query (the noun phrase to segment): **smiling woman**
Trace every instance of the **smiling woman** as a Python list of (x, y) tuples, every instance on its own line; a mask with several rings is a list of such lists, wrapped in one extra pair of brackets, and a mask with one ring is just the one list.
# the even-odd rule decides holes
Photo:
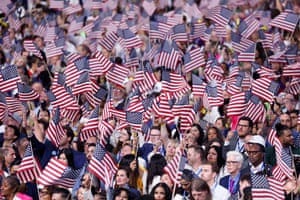
[(5, 178), (4, 179), (1, 186), (1, 192), (3, 197), (8, 200), (19, 199), (27, 200), (32, 199), (32, 198), (22, 193), (25, 188), (24, 188), (22, 184), (22, 187), (17, 177), (15, 176), (9, 176)]

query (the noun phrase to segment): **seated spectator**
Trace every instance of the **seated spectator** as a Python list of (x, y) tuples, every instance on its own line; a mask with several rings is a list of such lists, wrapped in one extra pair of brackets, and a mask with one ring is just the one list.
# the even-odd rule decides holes
[(199, 178), (195, 178), (191, 183), (191, 200), (212, 200), (212, 194), (209, 185), (203, 180)]
[(151, 194), (151, 195), (154, 199), (155, 200), (171, 200), (172, 198), (172, 193), (168, 186), (166, 185), (168, 184), (162, 183), (158, 183), (158, 184), (154, 186), (150, 194)]

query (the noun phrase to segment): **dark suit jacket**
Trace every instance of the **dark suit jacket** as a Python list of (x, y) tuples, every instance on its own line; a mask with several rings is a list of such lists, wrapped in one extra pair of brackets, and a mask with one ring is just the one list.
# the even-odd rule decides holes
[[(229, 187), (229, 183), (230, 175), (226, 175), (228, 176), (225, 176), (220, 179), (220, 185), (229, 190), (230, 189)], [(236, 186), (235, 187), (232, 194), (236, 194), (239, 190), (239, 183), (238, 183), (234, 185)]]

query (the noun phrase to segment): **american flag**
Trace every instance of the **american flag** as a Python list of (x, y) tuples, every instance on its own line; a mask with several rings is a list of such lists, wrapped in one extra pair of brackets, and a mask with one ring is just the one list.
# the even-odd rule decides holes
[(272, 34), (265, 33), (263, 30), (258, 30), (258, 35), (259, 39), (263, 45), (264, 48), (271, 48), (273, 46), (272, 43)]
[(276, 136), (275, 124), (279, 121), (279, 119), (275, 120), (275, 121), (273, 126), (269, 133), (268, 137), (268, 141), (269, 141), (271, 145), (273, 145), (275, 149), (276, 157), (277, 167), (275, 171), (273, 171), (273, 176), (277, 179), (282, 181), (286, 179), (286, 178), (293, 179), (293, 170), (290, 165), (286, 164), (289, 163), (284, 160), (288, 157), (283, 157), (282, 151), (283, 147), (281, 143), (277, 137)]
[(2, 69), (1, 68), (0, 75), (0, 89), (2, 92), (6, 92), (17, 88), (17, 82), (21, 82), (21, 78), (19, 76), (17, 71), (17, 67), (14, 65), (9, 65)]
[(285, 182), (276, 179), (273, 177), (267, 177), (267, 176), (251, 174), (252, 194), (252, 198), (256, 200), (263, 200), (268, 199), (281, 200), (285, 199), (284, 190), (283, 191), (284, 183)]
[(74, 185), (76, 181), (79, 176), (82, 169), (78, 169), (76, 170), (71, 168), (61, 161), (56, 158), (52, 157), (45, 168), (42, 172), (40, 176), (37, 181), (38, 183), (44, 186), (48, 186), (55, 185), (65, 188), (72, 188)]
[(276, 27), (292, 32), (293, 32), (299, 20), (299, 15), (295, 14), (296, 13), (283, 12), (280, 14), (272, 20), (271, 19), (270, 25)]
[(253, 44), (253, 42), (252, 41), (245, 38), (244, 38), (237, 33), (233, 32), (231, 32), (231, 37), (233, 50), (237, 52), (244, 52), (247, 48)]
[(258, 20), (252, 15), (251, 15), (246, 18), (239, 24), (238, 31), (243, 37), (248, 38), (259, 28), (259, 24), (260, 25)]
[(129, 73), (129, 69), (126, 67), (122, 65), (118, 65), (116, 64), (107, 72), (106, 77), (107, 79), (113, 83), (123, 86), (123, 83), (127, 77)]
[(263, 104), (257, 95), (252, 95), (249, 100), (246, 108), (244, 114), (244, 116), (248, 116), (255, 124), (255, 122), (264, 121), (266, 116), (266, 110)]
[(208, 14), (208, 18), (212, 20), (216, 23), (224, 27), (227, 25), (233, 14), (233, 12), (225, 7), (217, 6), (217, 7), (210, 9)]
[(113, 132), (115, 128), (113, 125), (108, 122), (104, 120), (100, 121), (99, 124), (98, 128), (99, 128), (101, 134), (99, 140), (100, 138), (100, 144), (104, 146), (107, 144), (107, 139), (108, 141)]
[(5, 95), (1, 92), (0, 93), (0, 120), (3, 124), (4, 121), (6, 121), (8, 114), (8, 110), (7, 108)]
[(181, 90), (184, 88), (189, 88), (189, 86), (185, 79), (184, 79), (182, 75), (165, 70), (163, 70), (162, 73), (162, 91), (169, 92), (169, 93), (173, 93)]
[(70, 24), (68, 28), (68, 33), (70, 34), (74, 33), (78, 31), (83, 27), (84, 21), (84, 16), (77, 16)]
[(136, 47), (138, 47), (142, 46), (142, 42), (140, 38), (139, 38), (129, 29), (121, 30), (120, 28), (117, 32), (117, 33), (120, 38), (120, 43), (124, 48), (129, 49)]
[(214, 24), (214, 31), (215, 31), (218, 38), (226, 38), (227, 36), (227, 34), (228, 30), (222, 26), (218, 24)]
[(185, 95), (177, 102), (173, 105), (172, 110), (173, 113), (176, 118), (177, 116), (180, 120), (180, 131), (184, 132), (185, 131), (189, 129), (192, 125), (194, 121), (195, 117), (195, 113), (194, 110), (193, 105), (189, 103), (189, 96), (187, 95)]
[(86, 71), (84, 72), (80, 75), (76, 84), (72, 87), (72, 91), (73, 95), (76, 95), (84, 93), (88, 93), (93, 91), (92, 84), (92, 82), (90, 80), (89, 72)]
[(295, 61), (297, 59), (298, 55), (298, 46), (296, 45), (290, 45), (287, 49), (287, 50), (284, 55), (285, 56), (287, 60), (291, 61)]
[(252, 93), (269, 102), (273, 102), (274, 100), (274, 98), (277, 94), (279, 90), (279, 83), (275, 82), (268, 78), (260, 78), (252, 81)]
[(134, 112), (126, 111), (126, 122), (132, 127), (138, 130), (140, 130), (142, 126), (143, 116), (143, 112)]
[(45, 33), (46, 35), (47, 26), (46, 28), (47, 24), (47, 23), (45, 19), (43, 20), (42, 20), (40, 24), (39, 24), (35, 30), (35, 35), (39, 35), (38, 36), (44, 37)]
[(100, 130), (98, 129), (99, 117), (99, 109), (100, 111), (99, 105), (97, 105), (91, 114), (87, 123), (86, 123), (81, 131), (80, 138), (81, 141), (83, 141), (87, 139), (92, 136), (99, 136), (100, 134)]
[[(18, 31), (21, 27), (23, 23), (16, 14), (14, 11), (12, 14), (8, 15), (8, 22), (10, 26), (10, 28), (13, 28)], [(17, 9), (16, 11), (18, 11)]]
[(202, 66), (205, 65), (205, 61), (204, 54), (202, 53), (200, 48), (194, 48), (186, 53), (183, 58), (184, 62), (184, 70), (186, 73), (192, 71), (197, 68)]
[(213, 28), (211, 27), (209, 27), (204, 31), (203, 35), (200, 36), (201, 39), (206, 42), (209, 42), (211, 35), (211, 34), (213, 30)]
[(202, 14), (197, 6), (194, 1), (195, 0), (190, 0), (186, 1), (186, 2), (184, 6), (179, 6), (182, 7), (183, 7), (184, 11), (185, 10), (189, 17), (201, 17), (202, 15)]
[(255, 60), (255, 56), (256, 44), (252, 44), (252, 45), (248, 47), (245, 51), (241, 52), (238, 56), (238, 60), (241, 62), (254, 62)]
[(116, 43), (118, 39), (118, 35), (114, 32), (107, 32), (102, 40), (100, 40), (99, 44), (107, 50), (110, 50), (108, 51), (112, 50)]
[[(246, 73), (241, 71), (239, 71), (234, 77), (230, 78), (227, 81), (227, 92), (232, 95), (240, 92), (246, 89), (245, 88), (245, 87), (249, 88), (251, 87), (251, 83), (249, 78), (248, 78)], [(232, 80), (229, 80), (230, 79)]]
[(104, 6), (103, 5), (104, 1), (103, 3), (102, 0), (87, 0), (83, 2), (83, 8), (86, 9), (90, 10), (91, 9), (103, 9)]
[(99, 87), (99, 89), (91, 96), (92, 95), (87, 95), (86, 97), (90, 104), (94, 107), (102, 102), (105, 102), (106, 98), (108, 93), (107, 90), (101, 87)]
[(300, 91), (300, 78), (295, 78), (294, 76), (290, 82), (290, 83), (286, 89), (287, 92), (291, 94), (297, 95)]
[(23, 45), (25, 50), (42, 59), (43, 59), (42, 55), (40, 50), (33, 41), (34, 40), (24, 40)]
[(9, 113), (22, 112), (24, 111), (24, 105), (17, 99), (13, 97), (7, 97), (9, 96), (5, 97), (7, 108)]
[(172, 160), (170, 160), (164, 168), (164, 171), (168, 174), (171, 179), (173, 183), (179, 184), (179, 181), (182, 175), (182, 171), (184, 170), (185, 162), (186, 161), (183, 156), (182, 153), (183, 152), (178, 151), (175, 155)]
[(113, 67), (113, 63), (106, 57), (101, 53), (102, 52), (97, 51), (94, 56), (98, 61), (98, 65), (91, 65), (91, 70), (92, 72), (95, 76), (99, 75), (103, 75), (105, 73)]
[(167, 123), (173, 120), (174, 118), (174, 116), (171, 109), (171, 105), (170, 104), (168, 95), (163, 93), (159, 96), (153, 101), (152, 108), (156, 116), (164, 118), (167, 122)]
[(223, 82), (224, 76), (223, 78), (224, 71), (221, 66), (218, 65), (217, 60), (213, 59), (211, 62), (207, 62), (207, 64), (204, 70), (204, 74), (207, 81), (209, 82), (213, 80), (220, 82)]
[(174, 69), (174, 71), (177, 67), (177, 65), (181, 57), (180, 55), (175, 49), (172, 42), (167, 40), (162, 44), (159, 54), (158, 63), (159, 66), (164, 66), (167, 68)]
[(37, 179), (39, 176), (41, 172), (41, 170), (39, 165), (36, 159), (35, 159), (31, 143), (31, 141), (26, 148), (25, 152), (23, 156), (22, 160), (16, 173), (19, 179), (22, 183), (26, 183)]
[(172, 26), (174, 26), (178, 24), (178, 22), (179, 24), (178, 19), (168, 16), (156, 15), (154, 17), (156, 21), (171, 25)]
[(62, 137), (66, 134), (60, 121), (60, 108), (57, 108), (55, 111), (53, 118), (52, 118), (48, 128), (46, 132), (46, 135), (52, 143), (53, 144), (57, 147), (59, 147), (60, 141)]
[(168, 34), (172, 27), (171, 25), (160, 22), (152, 21), (150, 21), (149, 32), (149, 38), (152, 39), (159, 39), (163, 40), (165, 39), (167, 34)]
[(56, 45), (52, 43), (48, 44), (47, 43), (45, 50), (46, 56), (47, 58), (51, 58), (57, 56), (59, 56), (63, 54), (62, 48), (54, 46)]
[(191, 32), (191, 38), (194, 39), (203, 37), (204, 33), (207, 28), (205, 24), (206, 23), (200, 22), (199, 23), (199, 19), (193, 18), (192, 17)]
[(151, 16), (154, 12), (156, 10), (156, 6), (154, 1), (152, 0), (144, 0), (142, 5), (148, 15)]
[(68, 64), (65, 71), (66, 80), (65, 82), (67, 86), (71, 86), (75, 85), (79, 77), (82, 73), (87, 71), (88, 72), (91, 70), (89, 64), (89, 59), (86, 57), (84, 57), (77, 60), (73, 63)]
[(193, 95), (202, 97), (204, 94), (206, 86), (207, 85), (200, 77), (193, 74), (192, 75), (192, 89)]
[(103, 181), (106, 186), (111, 186), (113, 179), (118, 168), (117, 169), (117, 165), (113, 159), (109, 154), (104, 148), (101, 144), (97, 143), (96, 146), (96, 148), (93, 156), (88, 166), (88, 170), (94, 175), (98, 178)]
[(49, 0), (49, 8), (54, 9), (63, 9), (64, 7), (64, 0)]
[(251, 95), (249, 91), (245, 92), (243, 92), (237, 93), (231, 96), (227, 109), (227, 115), (230, 116), (241, 116), (243, 115), (245, 110), (247, 106), (247, 104), (250, 98), (250, 94)]
[(21, 101), (32, 101), (38, 98), (39, 98), (39, 94), (36, 92), (29, 86), (23, 83), (17, 83), (18, 93), (20, 102)]
[(65, 15), (65, 16), (73, 14), (77, 14), (76, 13), (81, 11), (82, 9), (81, 5), (79, 4), (77, 4), (65, 3), (64, 9), (62, 11)]
[(132, 48), (130, 51), (126, 61), (126, 66), (129, 67), (135, 67), (139, 66), (139, 58), (137, 52), (135, 48)]
[(49, 96), (48, 97), (53, 107), (58, 108), (56, 107), (60, 107), (63, 109), (69, 109), (74, 110), (79, 109), (79, 106), (70, 88), (71, 87), (66, 87), (65, 83), (65, 79), (63, 74), (59, 73), (55, 73), (54, 79), (52, 83), (51, 90), (52, 91), (48, 91)]
[(256, 63), (253, 63), (251, 64), (254, 71), (255, 72), (257, 72), (258, 73), (260, 78), (266, 77), (269, 78), (274, 78), (276, 76), (274, 70), (270, 68), (268, 68), (264, 66), (262, 66)]
[(179, 42), (184, 42), (188, 41), (188, 36), (186, 28), (186, 25), (184, 24), (177, 24), (179, 25), (175, 25), (172, 29), (172, 31), (171, 36), (174, 41)]
[(7, 14), (8, 12), (9, 14), (9, 11), (13, 9), (15, 6), (13, 2), (10, 1), (12, 0), (4, 0), (1, 2), (0, 9), (1, 11)]
[(215, 106), (219, 106), (223, 104), (224, 102), (222, 91), (222, 87), (220, 83), (214, 81), (210, 81), (206, 86), (203, 98), (203, 102), (207, 102), (205, 103), (204, 104), (208, 106), (207, 108)]

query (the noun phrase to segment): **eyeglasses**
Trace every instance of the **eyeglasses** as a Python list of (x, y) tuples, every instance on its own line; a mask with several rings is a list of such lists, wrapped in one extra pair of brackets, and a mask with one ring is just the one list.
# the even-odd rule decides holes
[(248, 125), (238, 124), (238, 126), (242, 127), (246, 127), (246, 128), (250, 126)]
[(261, 152), (262, 151), (246, 151), (248, 155), (252, 154), (255, 155)]
[(236, 164), (240, 162), (237, 161), (226, 161), (226, 164)]

